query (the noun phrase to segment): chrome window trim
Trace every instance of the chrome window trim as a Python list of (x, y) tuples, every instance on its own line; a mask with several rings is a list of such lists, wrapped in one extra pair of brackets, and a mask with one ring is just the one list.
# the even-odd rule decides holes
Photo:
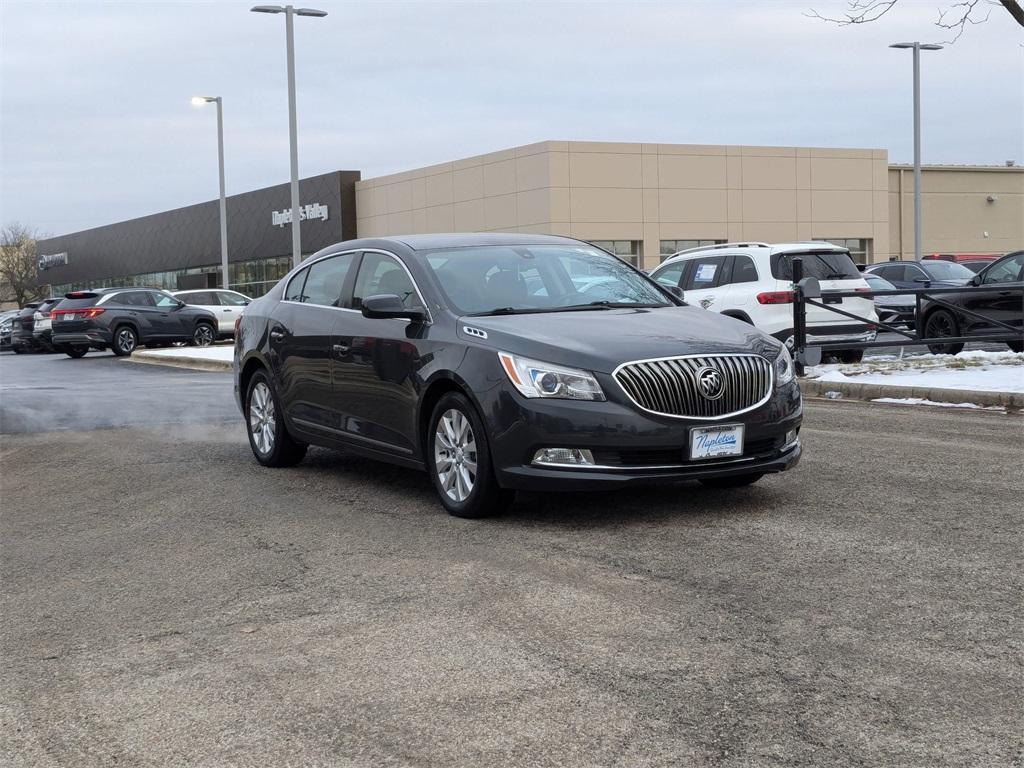
[[(635, 360), (625, 362), (616, 367), (612, 372), (612, 377), (616, 384), (634, 406), (643, 411), (660, 417), (693, 421), (719, 421), (737, 416), (755, 410), (768, 402), (775, 390), (774, 365), (775, 361), (755, 352), (746, 353), (732, 353), (718, 354), (714, 353), (679, 355)], [(737, 358), (740, 357), (760, 357), (768, 363), (769, 378), (767, 391), (764, 397), (753, 405), (743, 409), (718, 416), (689, 416), (669, 414), (649, 409), (638, 403), (619, 381), (618, 376), (619, 371), (627, 366), (648, 363), (699, 358)]]
[[(282, 296), (286, 296), (291, 282), (299, 271), (326, 259), (351, 253), (356, 254), (377, 253), (391, 257), (403, 268), (410, 280), (422, 304), (427, 315), (426, 324), (432, 324), (432, 317), (429, 307), (417, 282), (401, 258), (391, 252), (377, 248), (358, 248), (324, 255), (315, 259), (311, 259), (299, 265), (293, 272), (286, 276), (287, 280)], [(362, 315), (360, 310), (294, 301), (283, 298), (278, 302), (309, 307), (317, 307), (356, 313)], [(356, 276), (358, 280), (358, 271)]]

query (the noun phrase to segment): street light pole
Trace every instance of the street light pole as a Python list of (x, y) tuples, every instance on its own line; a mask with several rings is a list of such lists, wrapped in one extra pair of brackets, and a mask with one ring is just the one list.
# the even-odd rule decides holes
[(921, 189), (921, 130), (920, 107), (920, 50), (940, 50), (943, 46), (935, 44), (923, 44), (919, 42), (890, 44), (889, 48), (909, 48), (913, 50), (913, 109), (914, 131), (914, 259), (920, 261), (922, 257)]
[(229, 286), (229, 276), (226, 212), (225, 173), (223, 130), (223, 113), (221, 97), (210, 97), (198, 96), (192, 98), (191, 103), (196, 106), (202, 106), (206, 103), (215, 102), (217, 109), (218, 159), (219, 171), (219, 213), (221, 256), (222, 286), (226, 290)]
[(268, 13), (284, 13), (286, 18), (286, 41), (289, 117), (291, 212), (293, 266), (297, 266), (301, 263), (300, 206), (298, 171), (297, 131), (293, 17), (297, 15), (302, 16), (325, 17), (328, 13), (320, 10), (305, 8), (296, 9), (290, 5), (285, 6), (257, 6), (252, 8), (251, 12)]

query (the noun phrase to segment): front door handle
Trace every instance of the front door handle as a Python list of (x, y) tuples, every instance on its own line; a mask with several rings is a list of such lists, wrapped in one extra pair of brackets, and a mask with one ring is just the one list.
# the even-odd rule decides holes
[(334, 344), (332, 348), (334, 352), (340, 355), (346, 354), (350, 350), (349, 346), (341, 344)]
[(231, 309), (228, 308), (221, 310), (226, 313), (229, 312), (231, 312)]

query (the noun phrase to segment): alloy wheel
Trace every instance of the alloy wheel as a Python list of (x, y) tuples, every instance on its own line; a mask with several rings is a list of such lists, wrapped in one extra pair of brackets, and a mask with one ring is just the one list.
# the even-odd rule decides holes
[(434, 447), (435, 469), (442, 489), (451, 500), (461, 503), (465, 501), (471, 494), (476, 481), (477, 471), (477, 448), (474, 434), (468, 418), (459, 410), (449, 409), (439, 418), (434, 438)]
[(250, 396), (249, 411), (249, 421), (250, 431), (257, 449), (262, 454), (267, 455), (273, 450), (276, 430), (274, 401), (269, 388), (265, 382), (261, 381), (256, 383)]
[(133, 331), (127, 328), (123, 328), (118, 331), (117, 338), (117, 343), (118, 347), (123, 353), (127, 354), (132, 352), (136, 345), (136, 339)]
[(198, 347), (205, 347), (211, 345), (214, 340), (214, 334), (212, 328), (205, 324), (200, 324), (195, 330), (193, 340)]

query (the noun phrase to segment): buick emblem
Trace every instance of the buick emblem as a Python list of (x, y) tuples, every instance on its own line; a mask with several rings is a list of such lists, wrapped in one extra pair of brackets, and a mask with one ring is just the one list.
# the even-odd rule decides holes
[(721, 397), (724, 392), (724, 385), (722, 375), (718, 370), (710, 367), (705, 367), (696, 372), (696, 380), (699, 388), (704, 397), (709, 400), (715, 400)]

